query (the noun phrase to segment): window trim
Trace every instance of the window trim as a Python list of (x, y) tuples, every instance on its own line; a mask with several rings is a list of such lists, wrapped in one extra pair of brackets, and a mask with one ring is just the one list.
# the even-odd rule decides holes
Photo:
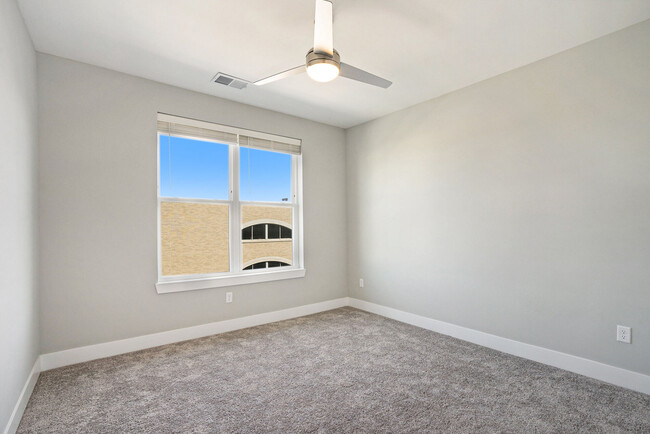
[(239, 274), (223, 276), (206, 277), (184, 280), (168, 281), (164, 281), (156, 283), (156, 290), (160, 294), (196, 290), (257, 283), (296, 278), (301, 278), (305, 276), (306, 272), (305, 268), (278, 267), (271, 269), (264, 269), (273, 271), (246, 270)]
[[(240, 147), (238, 143), (206, 139), (206, 138), (172, 134), (174, 136), (216, 143), (229, 146), (229, 200), (160, 197), (160, 149), (161, 137), (168, 135), (158, 131), (156, 136), (157, 194), (157, 280), (155, 286), (159, 294), (264, 282), (305, 277), (302, 214), (302, 155), (287, 153), (291, 158), (291, 167), (292, 175), (291, 186), (292, 202), (259, 202), (239, 200), (239, 163)], [(161, 229), (161, 203), (166, 201), (188, 203), (220, 203), (229, 205), (229, 257), (230, 271), (218, 273), (166, 276), (162, 276)], [(236, 267), (243, 268), (242, 241), (241, 207), (247, 205), (292, 207), (292, 265), (265, 269), (265, 271), (255, 270), (236, 270)]]

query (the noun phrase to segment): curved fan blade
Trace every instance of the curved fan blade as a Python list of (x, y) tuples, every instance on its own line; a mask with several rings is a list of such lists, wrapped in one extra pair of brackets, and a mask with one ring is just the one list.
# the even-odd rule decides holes
[(327, 0), (316, 0), (315, 11), (314, 40), (314, 44), (313, 48), (315, 53), (328, 54), (331, 56), (333, 55), (333, 34), (332, 3)]
[(294, 75), (305, 72), (306, 70), (305, 65), (301, 65), (290, 69), (254, 82), (255, 85), (263, 85)]
[(375, 75), (367, 72), (355, 67), (345, 63), (340, 63), (340, 76), (372, 85), (384, 88), (388, 88), (392, 83), (392, 82)]

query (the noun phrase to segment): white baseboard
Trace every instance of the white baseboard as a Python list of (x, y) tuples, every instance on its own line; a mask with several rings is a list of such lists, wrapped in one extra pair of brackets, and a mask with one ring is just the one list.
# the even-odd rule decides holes
[(350, 303), (347, 297), (276, 311), (216, 322), (190, 327), (114, 341), (40, 355), (41, 370), (43, 371), (74, 364), (159, 346), (236, 330), (279, 321), (299, 317), (346, 306)]
[(36, 383), (40, 373), (40, 358), (37, 358), (23, 388), (6, 426), (3, 432), (5, 434), (11, 434), (15, 433), (20, 423), (23, 414)]
[(429, 318), (358, 299), (350, 298), (350, 306), (402, 322), (467, 341), (506, 353), (552, 366), (589, 377), (646, 394), (650, 394), (650, 376), (616, 367), (580, 357), (541, 347), (505, 338), (445, 322)]

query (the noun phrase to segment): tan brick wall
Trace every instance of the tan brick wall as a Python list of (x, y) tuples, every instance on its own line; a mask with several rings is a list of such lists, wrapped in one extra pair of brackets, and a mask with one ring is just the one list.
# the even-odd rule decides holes
[(242, 223), (245, 224), (248, 222), (258, 220), (265, 220), (269, 219), (276, 220), (287, 223), (292, 228), (292, 208), (288, 207), (260, 206), (246, 205), (242, 207)]
[(229, 209), (227, 205), (217, 204), (204, 204), (161, 202), (161, 251), (162, 275), (201, 274), (223, 272), (229, 271)]
[(244, 242), (242, 247), (243, 253), (243, 267), (250, 263), (259, 262), (258, 259), (270, 257), (275, 257), (284, 258), (290, 265), (292, 262), (292, 241), (288, 240), (289, 241), (276, 241)]

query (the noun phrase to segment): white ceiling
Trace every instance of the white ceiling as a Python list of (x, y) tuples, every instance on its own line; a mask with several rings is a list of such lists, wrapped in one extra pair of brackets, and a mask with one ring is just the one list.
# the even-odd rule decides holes
[(100, 66), (169, 84), (342, 127), (349, 127), (489, 78), (650, 18), (650, 0), (334, 0), (334, 41), (343, 61), (393, 81), (390, 89), (381, 89), (341, 78), (326, 84), (313, 82), (304, 74), (262, 87), (250, 86), (243, 91), (211, 83), (211, 79), (218, 71), (253, 81), (303, 63), (305, 54), (312, 45), (314, 4), (313, 0), (17, 0), (38, 51)]

